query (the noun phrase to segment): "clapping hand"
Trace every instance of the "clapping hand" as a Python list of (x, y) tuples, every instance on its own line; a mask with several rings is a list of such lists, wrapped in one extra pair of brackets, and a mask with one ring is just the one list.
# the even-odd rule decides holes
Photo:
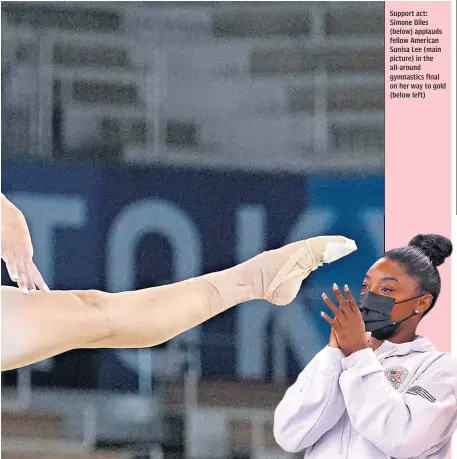
[(325, 293), (321, 296), (334, 315), (334, 319), (324, 312), (321, 313), (322, 317), (331, 325), (332, 329), (329, 346), (334, 347), (338, 346), (346, 356), (363, 349), (369, 347), (365, 331), (365, 325), (363, 321), (362, 316), (355, 300), (347, 285), (344, 288), (345, 297), (338, 287), (335, 283), (333, 287), (333, 292), (338, 302), (339, 308), (332, 302)]

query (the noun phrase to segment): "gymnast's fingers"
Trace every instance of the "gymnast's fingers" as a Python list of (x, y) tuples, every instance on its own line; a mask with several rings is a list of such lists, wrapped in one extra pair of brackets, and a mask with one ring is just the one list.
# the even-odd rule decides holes
[(15, 257), (8, 252), (2, 252), (2, 257), (4, 261), (9, 275), (11, 280), (15, 282), (19, 281), (18, 280), (18, 274), (16, 261)]
[(31, 291), (34, 287), (33, 283), (30, 279), (27, 272), (25, 264), (22, 260), (17, 260), (18, 279), (17, 283), (22, 293), (27, 294), (30, 289)]
[(35, 285), (42, 291), (48, 292), (49, 288), (45, 282), (40, 272), (32, 260), (27, 263), (27, 270), (28, 274), (34, 285)]

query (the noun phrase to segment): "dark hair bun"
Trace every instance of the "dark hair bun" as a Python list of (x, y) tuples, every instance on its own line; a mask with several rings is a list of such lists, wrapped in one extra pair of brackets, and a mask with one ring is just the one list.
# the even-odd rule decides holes
[(417, 247), (420, 250), (429, 258), (433, 266), (437, 267), (444, 263), (445, 259), (451, 255), (453, 249), (451, 241), (447, 238), (436, 234), (425, 234), (427, 235), (418, 234), (409, 242), (409, 246)]

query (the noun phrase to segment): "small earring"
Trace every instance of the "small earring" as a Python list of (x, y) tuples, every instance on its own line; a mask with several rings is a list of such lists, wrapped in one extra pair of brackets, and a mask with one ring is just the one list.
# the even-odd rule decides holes
[(419, 314), (420, 311), (417, 309), (413, 311), (416, 313), (414, 314)]

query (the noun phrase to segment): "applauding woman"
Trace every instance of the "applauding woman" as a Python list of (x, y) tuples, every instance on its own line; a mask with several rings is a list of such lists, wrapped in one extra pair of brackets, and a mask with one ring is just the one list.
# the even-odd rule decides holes
[(346, 285), (342, 291), (335, 284), (333, 288), (338, 307), (324, 293), (323, 298), (332, 314), (322, 313), (323, 318), (332, 326), (329, 345), (320, 352), (301, 373), (293, 386), (289, 388), (275, 412), (274, 431), (277, 442), (284, 449), (291, 452), (306, 450), (305, 458), (328, 459), (444, 458), (449, 449), (452, 435), (457, 427), (457, 363), (450, 355), (438, 351), (429, 340), (416, 334), (416, 329), (421, 319), (434, 307), (441, 289), (441, 281), (437, 267), (452, 253), (452, 244), (448, 239), (435, 235), (418, 235), (406, 247), (389, 251), (369, 269), (362, 285), (360, 308)]

